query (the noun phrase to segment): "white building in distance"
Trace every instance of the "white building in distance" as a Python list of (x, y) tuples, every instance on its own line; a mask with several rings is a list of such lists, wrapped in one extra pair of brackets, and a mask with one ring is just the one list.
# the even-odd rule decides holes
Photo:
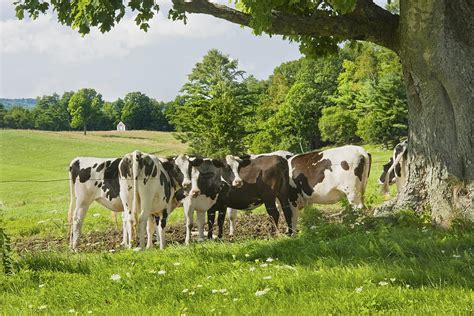
[(117, 125), (117, 131), (126, 131), (126, 126), (121, 120)]

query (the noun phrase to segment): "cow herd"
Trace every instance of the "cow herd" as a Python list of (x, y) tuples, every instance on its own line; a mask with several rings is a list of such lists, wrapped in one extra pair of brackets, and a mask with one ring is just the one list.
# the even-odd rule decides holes
[[(206, 212), (208, 219), (208, 238), (212, 238), (213, 227), (217, 212), (218, 238), (222, 238), (225, 217), (228, 212), (230, 219), (230, 235), (234, 233), (237, 210), (251, 210), (263, 204), (276, 229), (282, 212), (288, 227), (287, 232), (290, 236), (296, 233), (299, 210), (309, 204), (333, 204), (346, 197), (352, 207), (359, 209), (364, 207), (363, 198), (370, 172), (371, 156), (362, 147), (349, 145), (341, 147), (295, 155), (285, 151), (257, 155), (235, 156), (229, 155), (220, 160), (189, 155), (181, 155), (164, 158), (137, 151), (127, 154), (121, 158), (110, 158), (78, 157), (72, 160), (69, 167), (70, 191), (70, 205), (68, 215), (70, 247), (75, 250), (79, 244), (81, 229), (88, 208), (95, 201), (114, 212), (123, 212), (123, 246), (131, 248), (136, 231), (139, 248), (152, 247), (154, 232), (158, 230), (157, 238), (161, 249), (165, 247), (165, 232), (168, 215), (179, 205), (183, 206), (186, 223), (186, 244), (190, 244), (195, 210), (199, 241), (205, 240), (204, 229)], [(384, 166), (384, 173), (379, 180), (385, 187), (394, 182), (401, 186), (406, 178), (406, 141), (396, 146), (390, 162)]]

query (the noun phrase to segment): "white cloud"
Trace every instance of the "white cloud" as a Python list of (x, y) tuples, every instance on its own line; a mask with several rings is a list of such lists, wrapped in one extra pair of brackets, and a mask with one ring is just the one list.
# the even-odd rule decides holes
[(114, 28), (110, 32), (103, 34), (94, 28), (86, 37), (81, 37), (77, 32), (59, 24), (55, 18), (50, 14), (40, 17), (36, 20), (22, 20), (10, 19), (0, 22), (0, 54), (37, 53), (48, 55), (63, 63), (74, 63), (111, 57), (123, 57), (129, 55), (133, 49), (146, 46), (166, 38), (181, 38), (185, 39), (194, 38), (209, 38), (221, 36), (229, 30), (229, 24), (211, 17), (199, 15), (190, 17), (186, 26), (181, 21), (173, 22), (167, 19), (164, 12), (160, 12), (150, 23), (151, 27), (148, 32), (144, 32), (137, 27), (132, 16), (127, 16)]

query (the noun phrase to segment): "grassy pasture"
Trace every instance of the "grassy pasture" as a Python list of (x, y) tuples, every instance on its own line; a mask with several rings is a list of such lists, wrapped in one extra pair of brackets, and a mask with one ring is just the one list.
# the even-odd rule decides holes
[[(247, 240), (239, 242), (208, 242), (189, 246), (171, 245), (163, 251), (156, 250), (141, 252), (123, 250), (115, 252), (63, 253), (50, 251), (13, 253), (16, 274), (8, 276), (0, 273), (0, 314), (75, 314), (185, 314), (189, 315), (222, 314), (282, 315), (290, 312), (295, 314), (366, 313), (385, 312), (413, 314), (469, 314), (474, 312), (474, 232), (462, 226), (450, 231), (436, 229), (424, 220), (406, 213), (391, 222), (368, 219), (335, 224), (324, 220), (316, 209), (306, 209), (303, 213), (299, 236), (292, 238), (280, 237), (269, 240)], [(21, 180), (66, 179), (69, 160), (77, 156), (117, 157), (135, 149), (167, 155), (183, 152), (187, 149), (167, 133), (147, 132), (92, 132), (85, 136), (80, 133), (61, 133), (1, 130), (0, 181)], [(0, 183), (1, 223), (13, 239), (22, 239), (64, 235), (69, 196), (68, 181), (38, 183)], [(384, 201), (378, 193), (377, 179), (383, 163), (392, 153), (367, 145), (374, 161), (366, 197), (367, 205), (372, 206)], [(83, 232), (102, 231), (113, 225), (109, 211), (93, 204), (86, 219)], [(180, 221), (183, 213), (178, 210), (173, 213), (172, 221)]]

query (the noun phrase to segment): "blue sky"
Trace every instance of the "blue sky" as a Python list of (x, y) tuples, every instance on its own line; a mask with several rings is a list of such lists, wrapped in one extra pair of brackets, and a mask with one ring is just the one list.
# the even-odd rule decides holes
[(159, 15), (152, 21), (150, 30), (146, 33), (138, 29), (134, 23), (133, 16), (127, 15), (118, 26), (108, 33), (102, 34), (95, 30), (85, 37), (81, 37), (77, 32), (59, 24), (53, 15), (43, 16), (34, 21), (26, 19), (22, 21), (17, 20), (14, 15), (13, 0), (0, 0), (0, 97), (9, 98), (33, 97), (74, 90), (87, 87), (94, 88), (108, 100), (114, 100), (132, 91), (140, 91), (159, 100), (167, 101), (173, 99), (178, 93), (195, 63), (199, 61), (209, 50), (215, 48), (239, 61), (240, 68), (260, 79), (265, 79), (271, 74), (274, 68), (283, 62), (301, 58), (297, 44), (282, 40), (281, 37), (254, 36), (250, 29), (205, 15), (191, 15), (186, 26), (179, 22), (168, 21), (166, 17), (170, 1), (159, 1), (162, 8)]

